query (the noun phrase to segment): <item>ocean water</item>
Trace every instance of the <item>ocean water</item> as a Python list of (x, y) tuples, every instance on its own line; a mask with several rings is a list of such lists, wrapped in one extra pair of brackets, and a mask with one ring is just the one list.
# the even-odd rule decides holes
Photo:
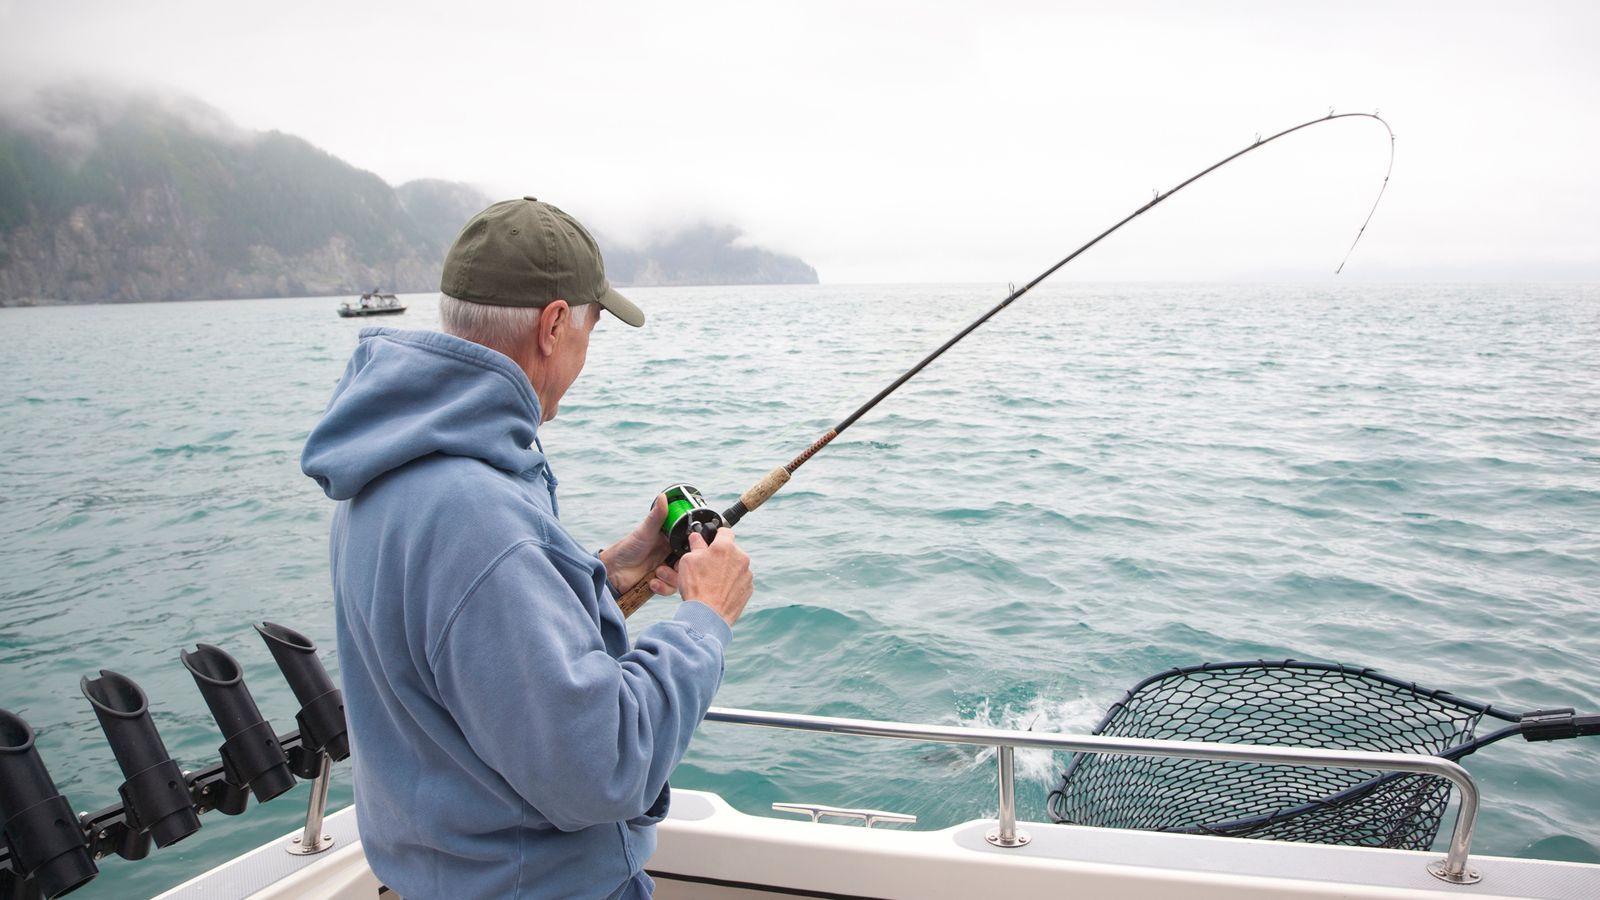
[[(1356, 663), (1510, 708), (1565, 706), (1600, 713), (1600, 287), (1579, 286), (1061, 286), (1042, 287), (969, 338), (806, 465), (785, 490), (738, 527), (757, 573), (757, 594), (736, 630), (719, 705), (926, 722), (1085, 732), (1134, 681), (1172, 666), (1214, 660), (1294, 657)], [(77, 810), (110, 805), (122, 780), (77, 681), (103, 667), (131, 675), (146, 689), (166, 745), (187, 769), (214, 761), (220, 739), (177, 653), (204, 640), (235, 654), (264, 713), (283, 731), (297, 708), (250, 624), (269, 618), (308, 632), (336, 670), (325, 551), (331, 504), (298, 469), (298, 454), (365, 323), (334, 318), (335, 297), (302, 299), (0, 310), (0, 704), (33, 724), (45, 762)], [(632, 526), (661, 486), (687, 479), (720, 509), (1004, 294), (999, 286), (833, 286), (634, 289), (652, 322), (641, 331), (606, 322), (594, 334), (589, 367), (541, 434), (559, 479), (568, 530), (599, 547)], [(673, 784), (716, 791), (747, 813), (794, 800), (911, 812), (931, 829), (995, 813), (993, 761), (982, 750), (705, 725)], [(1504, 741), (1467, 760), (1484, 793), (1475, 852), (1600, 859), (1600, 739), (1546, 744)], [(209, 814), (200, 833), (137, 864), (111, 858), (81, 897), (149, 895), (297, 826), (306, 787), (236, 819)], [(1063, 759), (1019, 753), (1019, 802), (1024, 818), (1045, 819), (1044, 800)], [(380, 324), (423, 329), (437, 324), (435, 299), (413, 295), (411, 312)], [(635, 617), (636, 627), (669, 615), (674, 599), (656, 599)], [(333, 804), (350, 802), (347, 764), (336, 768)]]

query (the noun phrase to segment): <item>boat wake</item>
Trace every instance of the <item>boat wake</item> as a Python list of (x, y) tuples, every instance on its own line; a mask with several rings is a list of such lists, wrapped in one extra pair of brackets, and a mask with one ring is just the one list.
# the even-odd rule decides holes
[[(1007, 702), (998, 706), (985, 697), (968, 713), (958, 713), (958, 723), (964, 727), (1030, 731), (1046, 733), (1088, 733), (1104, 715), (1103, 703), (1085, 696), (1064, 700), (1036, 695), (1021, 706)], [(1019, 781), (1050, 782), (1058, 778), (1061, 766), (1056, 754), (1049, 750), (1018, 748), (1015, 753), (1015, 772)], [(994, 747), (985, 747), (970, 754), (969, 770), (992, 766), (995, 754)]]

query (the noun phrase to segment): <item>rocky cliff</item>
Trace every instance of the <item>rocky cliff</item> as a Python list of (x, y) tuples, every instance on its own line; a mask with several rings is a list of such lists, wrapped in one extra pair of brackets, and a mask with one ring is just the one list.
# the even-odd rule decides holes
[(288, 134), (243, 132), (201, 105), (139, 95), (108, 98), (67, 90), (38, 94), (29, 110), (7, 112), (0, 127), (0, 303), (138, 301), (350, 293), (379, 285), (392, 290), (426, 290), (434, 287), (441, 251), (437, 223), (414, 219), (388, 184)]
[[(436, 290), (443, 254), (466, 219), (491, 201), (471, 186), (436, 180), (417, 180), (394, 187), (290, 134), (243, 131), (197, 100), (143, 95), (108, 96), (70, 87), (37, 93), (26, 105), (0, 112), (0, 305), (351, 294), (376, 287), (401, 292)], [(816, 282), (816, 272), (797, 259), (738, 244), (736, 229), (705, 225), (663, 237), (641, 250), (604, 242), (614, 284)]]

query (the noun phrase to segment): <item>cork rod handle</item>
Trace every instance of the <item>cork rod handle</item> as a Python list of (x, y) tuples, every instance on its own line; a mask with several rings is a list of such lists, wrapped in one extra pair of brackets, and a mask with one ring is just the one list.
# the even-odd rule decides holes
[(617, 602), (624, 616), (629, 617), (646, 602), (654, 596), (649, 583), (652, 576), (647, 576), (618, 598)]
[(744, 507), (746, 512), (752, 511), (760, 506), (790, 480), (790, 472), (783, 466), (779, 466), (742, 494), (739, 501)]

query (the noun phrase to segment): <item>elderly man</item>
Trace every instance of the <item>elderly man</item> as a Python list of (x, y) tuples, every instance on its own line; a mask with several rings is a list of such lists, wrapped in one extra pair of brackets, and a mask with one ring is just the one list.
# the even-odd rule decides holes
[[(302, 467), (337, 502), (330, 545), (340, 667), (354, 759), (355, 794), (363, 846), (375, 874), (404, 897), (648, 897), (654, 885), (642, 870), (669, 802), (668, 776), (679, 761), (721, 681), (725, 647), (753, 589), (748, 559), (727, 529), (709, 546), (697, 536), (675, 572), (665, 566), (664, 497), (633, 532), (596, 555), (559, 523), (555, 479), (537, 435), (585, 364), (589, 338), (603, 309), (634, 327), (644, 324), (640, 309), (608, 286), (594, 239), (563, 211), (529, 197), (495, 204), (469, 221), (446, 257), (441, 290), (442, 333), (366, 329), (324, 416), (307, 440)], [(674, 618), (644, 629), (631, 649), (616, 596), (647, 576), (656, 593), (682, 592)]]

